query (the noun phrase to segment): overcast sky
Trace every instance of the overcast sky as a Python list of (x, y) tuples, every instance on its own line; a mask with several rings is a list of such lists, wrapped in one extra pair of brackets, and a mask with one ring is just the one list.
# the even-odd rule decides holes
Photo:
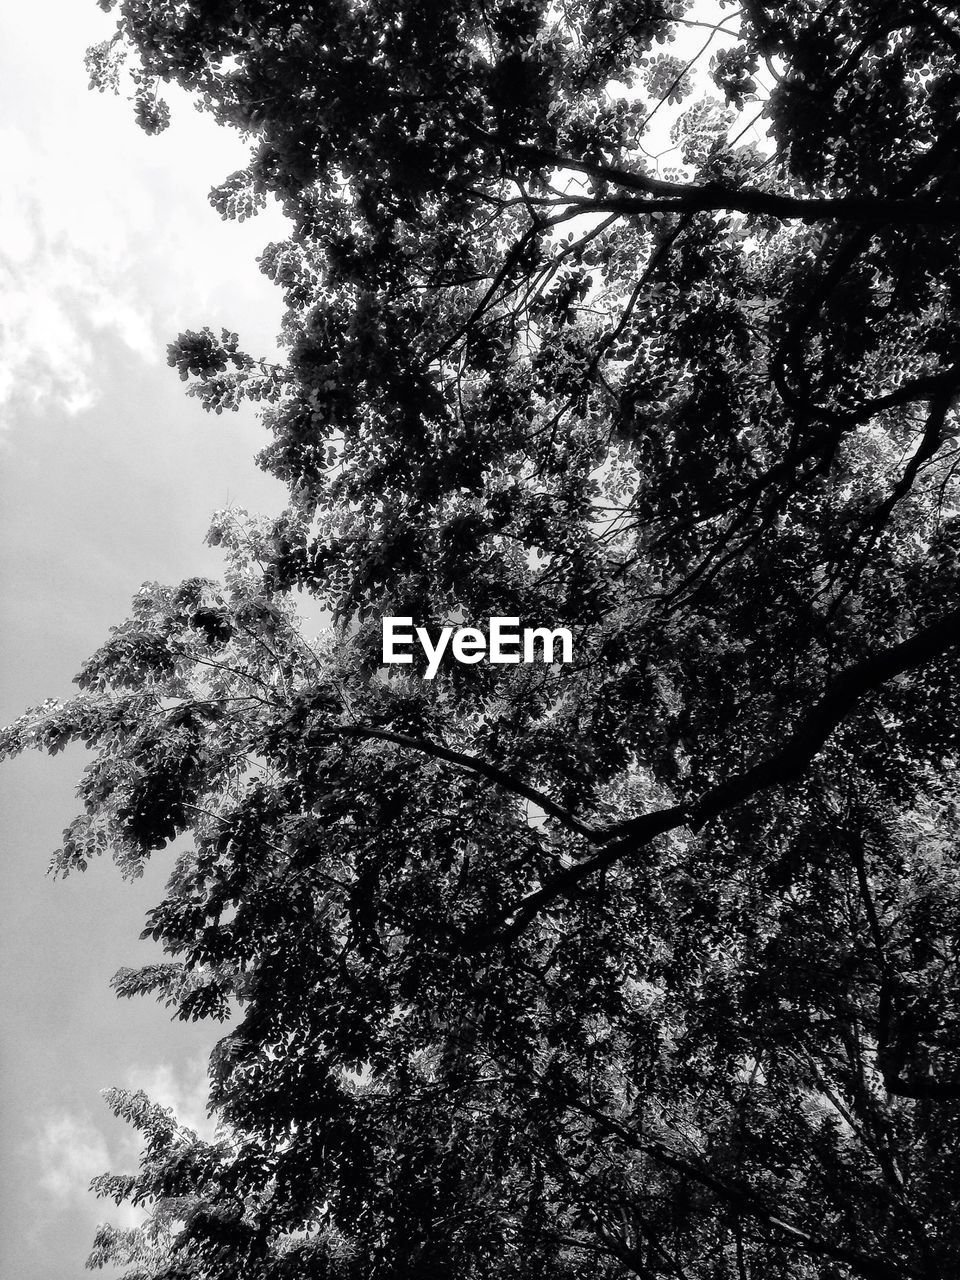
[[(248, 350), (270, 353), (280, 318), (278, 293), (260, 276), (254, 259), (265, 243), (283, 233), (280, 218), (271, 212), (243, 225), (223, 224), (205, 200), (209, 188), (243, 163), (242, 146), (175, 100), (173, 128), (157, 139), (139, 133), (127, 103), (88, 92), (82, 52), (110, 28), (93, 0), (48, 0), (40, 9), (7, 5), (0, 34), (0, 295), (0, 531), (3, 625), (0, 634), (0, 724), (48, 696), (69, 696), (78, 667), (123, 617), (140, 582), (219, 574), (219, 560), (202, 542), (212, 510), (230, 503), (276, 512), (284, 494), (251, 460), (265, 440), (252, 415), (207, 417), (165, 363), (165, 345), (181, 328), (224, 324), (238, 331)], [(50, 855), (77, 807), (72, 791), (84, 758), (78, 751), (0, 765), (3, 852), (0, 861), (0, 1003), (4, 1012), (0, 1094), (0, 1274), (7, 1280), (79, 1279), (97, 1220), (129, 1221), (110, 1203), (98, 1203), (85, 1190), (92, 1175), (133, 1168), (139, 1144), (107, 1110), (98, 1091), (113, 1084), (143, 1088), (194, 1121), (203, 1116), (205, 1058), (216, 1029), (171, 1023), (167, 1012), (150, 1001), (117, 1002), (107, 984), (117, 968), (151, 959), (151, 948), (137, 940), (144, 912), (157, 899), (172, 859), (164, 852), (144, 881), (126, 884), (108, 861), (64, 882), (45, 875)]]

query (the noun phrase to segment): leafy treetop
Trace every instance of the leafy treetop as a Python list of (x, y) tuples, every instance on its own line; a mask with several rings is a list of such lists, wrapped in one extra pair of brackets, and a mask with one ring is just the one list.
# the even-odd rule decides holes
[[(956, 1274), (960, 1164), (957, 802), (960, 310), (960, 32), (951, 6), (933, 3), (746, 3), (741, 10), (649, 0), (220, 4), (131, 0), (116, 6), (117, 38), (90, 53), (93, 82), (111, 88), (128, 58), (138, 119), (151, 132), (166, 123), (158, 86), (174, 80), (251, 141), (250, 164), (212, 193), (223, 216), (244, 217), (275, 195), (291, 220), (290, 238), (265, 250), (263, 268), (285, 292), (284, 361), (254, 359), (230, 332), (181, 334), (169, 361), (213, 411), (256, 399), (273, 438), (260, 460), (290, 485), (290, 507), (274, 521), (221, 512), (210, 533), (229, 561), (224, 584), (150, 585), (81, 674), (79, 698), (30, 713), (5, 733), (8, 751), (81, 739), (95, 750), (56, 866), (79, 870), (109, 844), (125, 870), (190, 832), (148, 928), (172, 959), (116, 977), (120, 995), (152, 991), (184, 1017), (236, 1018), (210, 1062), (220, 1140), (206, 1145), (140, 1096), (114, 1093), (111, 1105), (145, 1133), (139, 1174), (99, 1181), (101, 1194), (154, 1206), (145, 1231), (100, 1233), (93, 1261), (126, 1260), (130, 1277), (439, 1277), (939, 1278)], [(427, 626), (506, 615), (574, 630), (576, 662), (565, 667), (449, 667), (435, 682), (378, 672), (380, 617), (408, 613)], [(294, 614), (298, 590), (329, 611), (330, 633), (308, 644)], [(770, 132), (748, 142), (754, 115)]]

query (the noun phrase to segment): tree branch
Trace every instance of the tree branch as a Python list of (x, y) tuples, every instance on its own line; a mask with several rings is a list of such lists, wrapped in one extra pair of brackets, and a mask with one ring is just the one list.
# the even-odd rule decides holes
[(550, 878), (542, 887), (526, 895), (510, 915), (467, 940), (468, 948), (475, 951), (506, 942), (520, 935), (543, 908), (574, 890), (585, 880), (623, 858), (634, 854), (658, 836), (684, 825), (698, 831), (706, 822), (768, 788), (795, 780), (811, 762), (843, 719), (853, 710), (862, 697), (902, 673), (924, 665), (960, 645), (960, 607), (913, 636), (846, 668), (828, 687), (821, 699), (800, 721), (781, 748), (748, 769), (710, 788), (698, 801), (648, 813), (609, 828), (591, 839), (604, 843), (601, 851)]
[(725, 1202), (735, 1205), (742, 1213), (766, 1223), (787, 1236), (795, 1246), (813, 1257), (829, 1258), (844, 1262), (865, 1280), (901, 1280), (917, 1273), (912, 1269), (906, 1271), (880, 1258), (849, 1246), (837, 1244), (802, 1229), (773, 1211), (751, 1187), (722, 1178), (672, 1151), (659, 1141), (642, 1137), (596, 1108), (567, 1099), (568, 1104), (632, 1147), (649, 1155), (659, 1163), (700, 1183)]
[(794, 780), (821, 749), (831, 734), (863, 696), (897, 676), (927, 663), (960, 645), (960, 609), (953, 609), (938, 621), (911, 637), (845, 669), (831, 684), (817, 705), (805, 716), (780, 750), (742, 773), (713, 788), (692, 808), (692, 826), (697, 830), (713, 817), (760, 790)]
[(598, 831), (584, 823), (544, 793), (511, 774), (477, 757), (451, 749), (428, 739), (418, 738), (388, 730), (361, 725), (336, 725), (332, 730), (337, 736), (386, 741), (452, 763), (492, 782), (504, 789), (537, 805), (549, 816), (554, 818), (570, 830), (593, 842), (598, 840)]
[(701, 184), (678, 183), (628, 171), (606, 163), (575, 158), (532, 146), (516, 146), (511, 149), (520, 158), (587, 175), (625, 190), (643, 193), (643, 199), (628, 196), (588, 197), (569, 196), (570, 202), (597, 210), (633, 215), (668, 210), (679, 212), (728, 211), (776, 217), (786, 221), (815, 222), (837, 220), (880, 226), (960, 223), (960, 202), (953, 200), (872, 196), (802, 197), (766, 191), (753, 187), (733, 187), (714, 181)]

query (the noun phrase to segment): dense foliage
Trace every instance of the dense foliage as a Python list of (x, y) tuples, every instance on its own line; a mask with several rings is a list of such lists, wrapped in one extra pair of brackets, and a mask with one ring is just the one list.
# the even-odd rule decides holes
[[(101, 1231), (93, 1262), (126, 1261), (129, 1276), (461, 1280), (664, 1277), (692, 1280), (947, 1279), (960, 1267), (960, 810), (956, 785), (960, 619), (960, 28), (952, 5), (921, 0), (748, 0), (740, 10), (678, 0), (298, 0), (102, 0), (117, 16), (117, 39), (90, 52), (91, 77), (101, 89), (130, 83), (142, 126), (164, 128), (163, 82), (176, 81), (250, 141), (250, 164), (212, 192), (224, 217), (246, 217), (275, 195), (292, 229), (262, 260), (286, 298), (285, 361), (267, 363), (207, 329), (180, 335), (169, 360), (211, 410), (259, 400), (272, 439), (260, 461), (289, 484), (290, 507), (275, 521), (222, 512), (210, 533), (229, 562), (225, 582), (143, 587), (131, 616), (81, 670), (77, 699), (30, 713), (5, 733), (9, 751), (81, 740), (94, 751), (56, 866), (65, 874), (109, 847), (126, 873), (177, 840), (168, 892), (147, 922), (170, 962), (116, 975), (119, 994), (154, 993), (185, 1017), (231, 1020), (211, 1059), (211, 1098), (222, 1136), (208, 1145), (139, 1094), (110, 1095), (146, 1143), (139, 1173), (100, 1179), (100, 1193), (152, 1207), (144, 1232)], [(556, 666), (446, 665), (437, 679), (379, 666), (382, 615), (431, 625), (503, 615), (573, 629), (576, 661)], [(320, 642), (308, 643), (295, 616), (301, 594), (331, 619)]]

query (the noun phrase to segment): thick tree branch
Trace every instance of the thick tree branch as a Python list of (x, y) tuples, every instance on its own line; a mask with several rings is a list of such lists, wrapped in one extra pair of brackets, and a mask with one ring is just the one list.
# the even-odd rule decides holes
[(766, 191), (753, 187), (731, 187), (719, 182), (678, 183), (625, 170), (609, 164), (572, 157), (532, 146), (517, 146), (511, 149), (519, 158), (583, 174), (625, 190), (641, 192), (643, 198), (624, 196), (569, 196), (570, 201), (590, 209), (632, 215), (668, 210), (677, 212), (728, 211), (776, 217), (786, 221), (816, 222), (837, 220), (877, 226), (941, 224), (960, 224), (960, 201), (918, 197), (910, 198), (873, 196), (803, 197)]
[(951, 392), (941, 392), (932, 402), (920, 444), (888, 498), (877, 507), (870, 520), (873, 530), (879, 532), (897, 504), (908, 494), (920, 470), (936, 453), (946, 438), (946, 421), (953, 399)]
[(454, 750), (427, 739), (418, 738), (388, 730), (361, 725), (338, 725), (332, 730), (337, 736), (389, 742), (456, 765), (472, 773), (485, 778), (504, 789), (537, 805), (547, 814), (575, 833), (595, 842), (598, 838), (598, 831), (581, 821), (543, 792), (511, 774), (475, 756)]
[(692, 809), (692, 824), (696, 830), (715, 816), (761, 790), (793, 780), (800, 775), (844, 718), (850, 713), (863, 696), (899, 675), (922, 666), (960, 645), (960, 609), (954, 609), (938, 621), (911, 637), (845, 669), (831, 684), (822, 698), (801, 720), (780, 750), (758, 764), (711, 789)]
[(748, 769), (710, 788), (698, 801), (648, 813), (607, 829), (600, 837), (604, 845), (599, 852), (550, 878), (544, 885), (524, 897), (510, 916), (467, 941), (470, 949), (481, 949), (517, 938), (541, 910), (575, 890), (584, 881), (624, 857), (631, 856), (659, 835), (684, 826), (697, 830), (707, 822), (771, 786), (782, 785), (799, 777), (841, 722), (854, 709), (862, 697), (898, 675), (916, 669), (960, 646), (960, 609), (955, 609), (917, 634), (844, 669), (816, 704), (801, 720), (781, 748)]
[(885, 1088), (890, 1095), (934, 1101), (954, 1100), (960, 1098), (960, 1081), (940, 1081), (933, 1077), (919, 1076), (908, 1079), (894, 1071), (880, 1064)]
[[(468, 949), (477, 950), (507, 942), (520, 935), (542, 909), (573, 892), (581, 883), (600, 871), (618, 861), (626, 854), (644, 846), (661, 834), (689, 824), (689, 811), (681, 805), (652, 812), (632, 821), (630, 835), (607, 846), (594, 856), (570, 866), (549, 879), (542, 887), (526, 895), (513, 912), (492, 928), (487, 928), (467, 941)], [(612, 833), (608, 833), (607, 839), (612, 839)]]

